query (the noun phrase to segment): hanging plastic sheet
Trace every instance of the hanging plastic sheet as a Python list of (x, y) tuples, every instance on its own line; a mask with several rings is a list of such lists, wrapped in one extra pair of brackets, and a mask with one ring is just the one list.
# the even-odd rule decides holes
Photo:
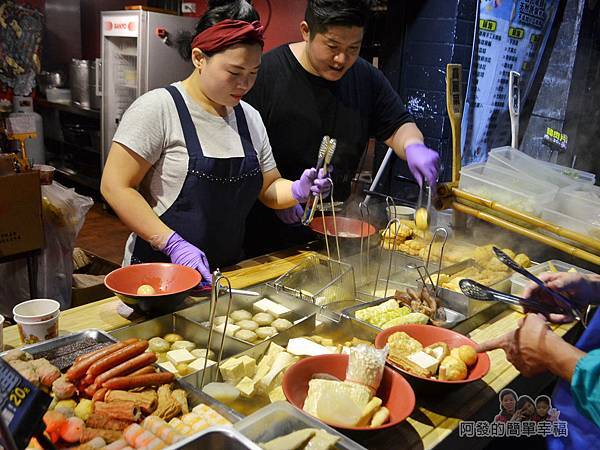
[[(73, 252), (75, 241), (84, 222), (87, 213), (93, 204), (93, 200), (53, 181), (52, 185), (42, 185), (42, 212), (43, 216), (45, 245), (41, 253), (37, 258), (37, 289), (39, 298), (50, 298), (59, 301), (63, 310), (70, 307), (73, 269)], [(0, 283), (0, 313), (6, 316), (11, 316), (13, 306), (30, 298), (26, 262), (22, 259), (0, 264), (0, 280), (11, 280), (11, 283)]]
[(0, 82), (13, 89), (16, 95), (29, 95), (35, 85), (35, 74), (39, 72), (40, 68), (39, 49), (41, 44), (43, 32), (43, 13), (24, 5), (18, 5), (11, 1), (1, 1), (0, 6)]
[(479, 5), (477, 31), (467, 88), (463, 118), (461, 142), (463, 151), (462, 164), (466, 165), (487, 160), (487, 155), (490, 149), (510, 144), (510, 121), (508, 109), (509, 76), (511, 69), (521, 73), (521, 107), (526, 100), (539, 67), (559, 4), (559, 0), (480, 0)]

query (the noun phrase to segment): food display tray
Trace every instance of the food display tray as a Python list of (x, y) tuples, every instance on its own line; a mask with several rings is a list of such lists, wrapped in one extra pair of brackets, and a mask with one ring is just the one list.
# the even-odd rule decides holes
[(186, 450), (210, 449), (245, 450), (243, 449), (256, 450), (260, 450), (260, 447), (238, 431), (230, 427), (212, 427), (166, 448), (166, 450), (173, 450), (177, 449)]
[(345, 450), (366, 450), (365, 448), (317, 419), (310, 416), (287, 402), (279, 401), (269, 405), (239, 421), (233, 426), (245, 436), (255, 442), (259, 443), (263, 443), (282, 436), (307, 428), (317, 428), (322, 429), (328, 433), (340, 438), (336, 445), (336, 449)]
[[(394, 299), (394, 295), (358, 305), (345, 309), (342, 314), (352, 320), (359, 322), (380, 332), (382, 328), (361, 320), (356, 317), (356, 312), (363, 309), (379, 305), (391, 299)], [(452, 328), (462, 321), (466, 320), (466, 318), (463, 314), (444, 306), (442, 306), (446, 314), (446, 321), (443, 325), (443, 328)]]
[[(70, 367), (76, 358), (81, 355), (96, 350), (105, 345), (116, 342), (115, 338), (103, 331), (94, 329), (68, 334), (44, 341), (19, 347), (19, 349), (28, 353), (37, 358), (45, 358), (62, 371)], [(2, 352), (0, 356), (4, 355), (8, 352)]]
[[(81, 342), (95, 342), (101, 344), (107, 344), (116, 342), (127, 337), (118, 337), (109, 334), (100, 330), (93, 329), (62, 336), (42, 342), (21, 347), (19, 349), (30, 354), (35, 358), (41, 358), (60, 350)], [(242, 416), (232, 409), (197, 389), (190, 383), (182, 379), (173, 382), (179, 387), (187, 392), (190, 409), (200, 404), (206, 404), (233, 423), (237, 422)], [(69, 355), (70, 362), (65, 369), (71, 365), (77, 356), (93, 351), (93, 346), (89, 346), (86, 350), (75, 352), (71, 352)], [(130, 335), (129, 337), (145, 338), (142, 336), (136, 336)], [(7, 352), (3, 352), (0, 356), (4, 356)], [(136, 327), (140, 325), (135, 325), (129, 328)]]

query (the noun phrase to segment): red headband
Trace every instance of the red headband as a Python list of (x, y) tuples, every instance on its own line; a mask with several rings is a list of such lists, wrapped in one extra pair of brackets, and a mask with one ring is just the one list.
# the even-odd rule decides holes
[(239, 20), (226, 19), (208, 28), (197, 35), (193, 40), (191, 45), (192, 49), (197, 48), (201, 49), (204, 53), (212, 53), (217, 52), (225, 48), (247, 40), (252, 40), (264, 47), (264, 40), (263, 36), (264, 28), (259, 21), (248, 22)]

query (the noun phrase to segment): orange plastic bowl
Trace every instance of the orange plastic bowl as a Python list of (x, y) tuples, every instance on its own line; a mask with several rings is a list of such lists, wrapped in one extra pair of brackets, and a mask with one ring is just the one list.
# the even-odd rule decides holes
[[(334, 376), (341, 380), (345, 379), (346, 371), (348, 364), (348, 355), (332, 354), (305, 358), (296, 363), (287, 370), (284, 375), (282, 387), (287, 400), (295, 406), (302, 410), (308, 391), (308, 384), (314, 374), (319, 373), (326, 373)], [(389, 421), (380, 427), (342, 427), (331, 424), (327, 425), (350, 430), (361, 430), (370, 431), (392, 427), (406, 419), (412, 412), (415, 406), (415, 395), (411, 387), (403, 376), (386, 366), (384, 372), (381, 383), (376, 396), (382, 399), (382, 405), (388, 408), (390, 412)]]
[[(104, 285), (126, 304), (141, 312), (148, 313), (167, 313), (175, 311), (192, 289), (199, 285), (201, 278), (200, 273), (193, 269), (182, 265), (167, 263), (146, 263), (127, 266), (117, 269), (105, 276)], [(155, 289), (156, 293), (152, 295), (137, 295), (137, 289), (142, 285), (150, 285)]]
[[(378, 230), (372, 225), (366, 222), (356, 219), (345, 217), (336, 217), (335, 221), (333, 220), (333, 216), (325, 216), (325, 224), (328, 236), (335, 236), (337, 228), (337, 233), (340, 238), (355, 239), (361, 239), (361, 233), (364, 238), (374, 235)], [(323, 235), (325, 228), (321, 217), (315, 217), (313, 221), (309, 225), (312, 230)]]
[[(379, 333), (376, 338), (375, 345), (378, 348), (383, 348), (391, 335), (397, 332), (404, 332), (421, 343), (424, 347), (439, 342), (445, 342), (448, 346), (451, 349), (465, 345), (470, 345), (476, 348), (476, 343), (467, 337), (459, 333), (452, 330), (429, 325), (407, 324), (389, 328)], [(476, 363), (472, 366), (468, 368), (467, 378), (463, 380), (452, 381), (440, 380), (418, 376), (402, 369), (396, 365), (388, 357), (387, 362), (396, 369), (407, 376), (408, 380), (422, 380), (430, 383), (450, 385), (460, 385), (472, 382), (480, 379), (487, 374), (490, 368), (490, 361), (489, 356), (485, 353), (478, 353), (478, 358)]]

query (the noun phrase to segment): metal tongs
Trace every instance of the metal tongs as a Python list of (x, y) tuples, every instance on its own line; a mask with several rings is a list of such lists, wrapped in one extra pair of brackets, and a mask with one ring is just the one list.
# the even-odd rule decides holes
[[(232, 290), (230, 280), (217, 269), (213, 274), (213, 281), (211, 294), (209, 318), (209, 329), (207, 345), (207, 354), (205, 359), (200, 382), (200, 389), (204, 388), (204, 380), (208, 363), (208, 351), (211, 349), (212, 339), (214, 331), (214, 323), (217, 307), (217, 303), (221, 290), (226, 289), (229, 295), (227, 310), (225, 317), (224, 327), (218, 352), (215, 370), (215, 374), (218, 374), (220, 363), (222, 359), (224, 345), (227, 328), (232, 302)], [(228, 284), (222, 287), (221, 283), (223, 280)]]
[(495, 301), (515, 305), (522, 306), (530, 310), (546, 314), (556, 313), (558, 311), (547, 305), (510, 294), (504, 293), (483, 285), (471, 279), (463, 279), (459, 281), (459, 285), (463, 293), (470, 298), (481, 301)]
[[(322, 168), (326, 173), (334, 155), (336, 149), (337, 143), (336, 139), (331, 138), (328, 136), (324, 136), (320, 145), (317, 164), (316, 163), (317, 177), (319, 174)], [(312, 221), (314, 217), (314, 214), (317, 208), (317, 203), (318, 199), (317, 196), (311, 196), (307, 202), (301, 222), (303, 225), (308, 226)]]
[(563, 314), (567, 312), (572, 314), (574, 318), (580, 321), (585, 328), (587, 326), (587, 322), (582, 314), (574, 304), (567, 298), (558, 292), (554, 291), (546, 286), (544, 282), (521, 266), (500, 249), (493, 247), (493, 250), (497, 258), (509, 268), (522, 275), (534, 282), (553, 298), (558, 303), (557, 308), (530, 299), (526, 299), (509, 294), (503, 293), (482, 285), (470, 279), (463, 279), (458, 283), (463, 293), (467, 296), (474, 299), (484, 301), (498, 301), (514, 305), (519, 305), (531, 310), (547, 314)]
[(545, 283), (530, 272), (517, 263), (505, 253), (497, 247), (493, 247), (493, 250), (497, 258), (508, 267), (514, 271), (524, 276), (538, 285), (541, 289), (552, 297), (557, 303), (563, 311), (566, 311), (571, 313), (575, 319), (579, 320), (585, 327), (586, 324), (581, 313), (575, 305), (566, 297), (558, 292), (547, 287)]

